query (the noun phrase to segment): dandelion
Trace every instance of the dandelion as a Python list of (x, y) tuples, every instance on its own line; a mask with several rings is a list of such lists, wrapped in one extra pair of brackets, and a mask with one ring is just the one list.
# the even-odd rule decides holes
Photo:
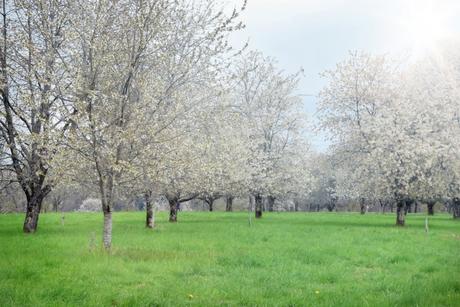
[(315, 294), (319, 294), (320, 292), (321, 291), (317, 290), (316, 289)]

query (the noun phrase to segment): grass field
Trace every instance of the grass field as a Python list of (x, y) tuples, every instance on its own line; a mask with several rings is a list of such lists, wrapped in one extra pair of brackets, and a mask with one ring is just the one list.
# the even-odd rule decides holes
[(246, 213), (180, 213), (178, 224), (169, 224), (165, 212), (157, 215), (157, 227), (154, 231), (143, 228), (144, 216), (142, 212), (114, 214), (114, 234), (112, 255), (105, 254), (100, 248), (102, 224), (102, 214), (67, 213), (63, 227), (60, 214), (41, 214), (38, 234), (25, 236), (21, 231), (23, 215), (0, 215), (0, 306), (171, 306), (182, 305), (213, 306), (217, 305), (248, 306), (460, 306), (460, 222), (446, 215), (438, 215), (430, 218), (430, 233), (424, 231), (425, 215), (408, 215), (405, 229), (394, 227), (394, 215), (329, 213), (270, 213), (249, 227)]

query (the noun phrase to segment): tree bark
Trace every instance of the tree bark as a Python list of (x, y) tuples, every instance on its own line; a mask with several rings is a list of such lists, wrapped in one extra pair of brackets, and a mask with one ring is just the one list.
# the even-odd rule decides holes
[(229, 212), (233, 211), (233, 201), (234, 197), (232, 196), (227, 196), (226, 199), (226, 211)]
[(111, 173), (105, 178), (101, 175), (99, 162), (97, 159), (96, 168), (98, 170), (99, 182), (99, 190), (101, 198), (103, 215), (104, 216), (103, 235), (103, 242), (104, 248), (109, 252), (111, 248), (112, 238), (112, 220), (113, 198), (114, 192), (113, 177), (113, 173)]
[(25, 221), (24, 219), (23, 229), (24, 233), (33, 233), (37, 230), (38, 226), (39, 215), (41, 210), (43, 200), (50, 190), (50, 188), (45, 188), (45, 189), (37, 191), (31, 197), (27, 197), (26, 212)]
[(211, 198), (205, 201), (208, 203), (210, 213), (211, 212), (213, 212), (213, 207), (214, 199)]
[(361, 198), (360, 201), (360, 214), (363, 215), (366, 213), (365, 199), (363, 198)]
[(410, 210), (409, 211), (409, 206), (407, 202), (406, 201), (406, 205), (404, 207), (404, 215), (408, 215), (407, 214)]
[(384, 214), (386, 210), (386, 201), (384, 201), (380, 199), (379, 198), (379, 203), (381, 207), (381, 211), (383, 215)]
[(458, 198), (454, 198), (452, 202), (452, 206), (453, 218), (456, 219), (460, 219), (460, 199)]
[(397, 204), (396, 221), (396, 226), (405, 226), (405, 216), (404, 212), (405, 202), (404, 200), (398, 200)]
[(173, 223), (177, 222), (177, 216), (178, 204), (178, 200), (176, 199), (170, 199), (172, 200), (168, 200), (170, 208), (169, 221), (169, 222), (173, 222)]
[(418, 213), (418, 201), (415, 201), (414, 204), (414, 213)]
[(32, 200), (27, 202), (26, 211), (25, 222), (24, 220), (23, 231), (26, 233), (33, 233), (37, 230), (38, 224), (39, 215), (41, 207), (41, 202), (39, 203)]
[(107, 251), (111, 249), (112, 237), (112, 214), (110, 206), (105, 206), (107, 207), (103, 209), (104, 220), (103, 237), (103, 241), (104, 247)]
[(430, 200), (427, 204), (427, 207), (428, 215), (434, 215), (434, 208), (435, 202), (431, 201)]
[(151, 191), (147, 191), (144, 196), (145, 197), (146, 211), (146, 227), (151, 229), (154, 228), (154, 217), (153, 206), (151, 197), (152, 193)]
[(412, 213), (412, 210), (411, 210), (413, 202), (415, 202), (411, 199), (407, 200), (406, 199), (404, 210), (404, 214), (407, 215), (407, 213)]
[(261, 218), (262, 216), (263, 204), (263, 200), (262, 196), (259, 195), (261, 194), (257, 194), (253, 197), (255, 197), (255, 218)]

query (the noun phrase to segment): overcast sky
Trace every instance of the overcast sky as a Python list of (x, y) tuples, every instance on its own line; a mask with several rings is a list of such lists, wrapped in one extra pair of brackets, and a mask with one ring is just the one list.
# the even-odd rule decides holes
[[(280, 68), (293, 72), (303, 67), (305, 74), (299, 90), (303, 94), (314, 95), (304, 97), (306, 111), (314, 118), (316, 97), (324, 82), (319, 76), (320, 72), (333, 67), (347, 56), (349, 50), (361, 50), (378, 53), (402, 54), (412, 60), (419, 58), (434, 48), (439, 41), (448, 39), (460, 34), (460, 0), (300, 0), (248, 0), (247, 10), (242, 14), (247, 28), (235, 37), (237, 43), (249, 39), (250, 48), (260, 50), (266, 55), (274, 57), (278, 60)], [(313, 139), (313, 145), (321, 151), (327, 146), (320, 136)]]

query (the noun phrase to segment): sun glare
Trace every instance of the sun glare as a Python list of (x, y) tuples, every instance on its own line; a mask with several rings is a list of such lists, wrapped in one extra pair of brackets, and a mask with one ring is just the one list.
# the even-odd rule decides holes
[(451, 34), (447, 22), (450, 17), (448, 16), (453, 12), (444, 11), (442, 6), (439, 5), (440, 2), (432, 1), (415, 1), (410, 6), (403, 8), (403, 14), (400, 21), (400, 29), (404, 38), (410, 49), (411, 54), (415, 57), (419, 57), (431, 53), (436, 52), (437, 47), (445, 40), (447, 40)]

